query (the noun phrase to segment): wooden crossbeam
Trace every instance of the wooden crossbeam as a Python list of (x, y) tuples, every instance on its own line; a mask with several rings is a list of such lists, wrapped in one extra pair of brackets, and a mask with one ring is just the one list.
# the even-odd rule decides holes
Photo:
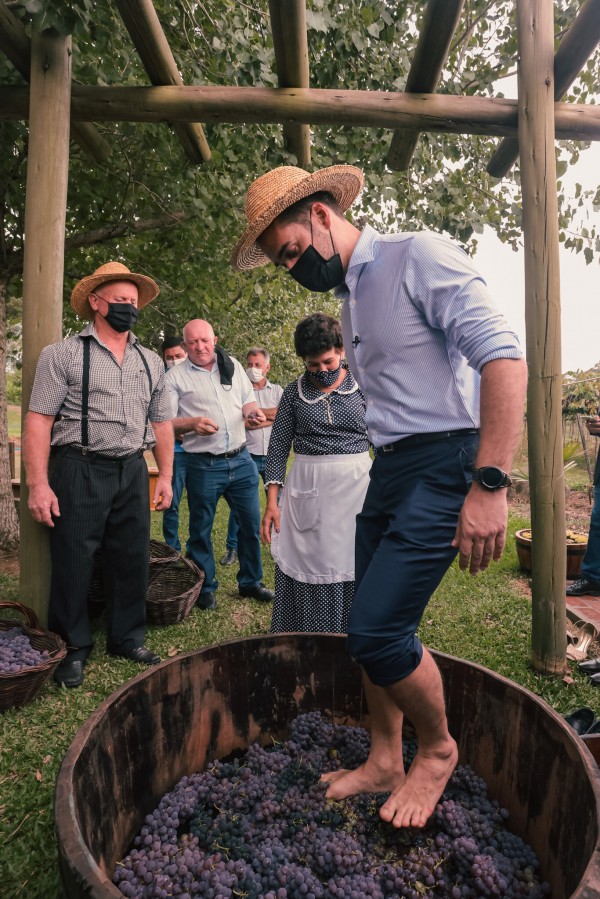
[[(487, 98), (436, 94), (424, 95), (368, 91), (308, 89), (302, 90), (211, 86), (173, 87), (110, 87), (73, 85), (71, 111), (74, 120), (159, 122), (166, 121), (182, 122), (199, 120), (229, 123), (281, 124), (288, 121), (333, 126), (400, 128), (441, 133), (466, 133), (498, 136), (517, 135), (517, 101), (503, 98)], [(600, 140), (600, 106), (568, 103), (555, 103), (556, 138), (589, 141)], [(0, 119), (28, 119), (29, 89), (25, 86), (0, 87)]]
[[(405, 91), (418, 94), (435, 92), (465, 0), (429, 0), (416, 49), (406, 82)], [(408, 169), (418, 141), (419, 131), (403, 130), (394, 132), (388, 153), (386, 162), (391, 169), (399, 171)]]
[[(182, 86), (183, 82), (173, 55), (153, 4), (152, 0), (116, 0), (116, 4), (152, 84)], [(173, 129), (189, 160), (195, 165), (210, 160), (211, 154), (201, 123), (193, 122), (175, 122)]]
[[(308, 88), (309, 83), (308, 47), (306, 21), (306, 0), (269, 0), (270, 16), (279, 88)], [(296, 157), (299, 167), (307, 168), (310, 164), (310, 128), (307, 124), (285, 123), (282, 127), (286, 146)]]
[[(572, 25), (561, 40), (554, 59), (554, 100), (560, 100), (567, 91), (600, 41), (600, 0), (587, 0), (580, 9)], [(505, 176), (516, 161), (519, 155), (518, 139), (506, 138), (499, 145), (486, 167), (488, 173), (494, 177), (501, 178)]]
[[(0, 49), (28, 83), (30, 79), (31, 57), (31, 40), (18, 18), (7, 8), (4, 2), (0, 0)], [(103, 163), (111, 153), (111, 148), (93, 125), (88, 122), (73, 123), (71, 130), (71, 135), (87, 155), (97, 164)]]

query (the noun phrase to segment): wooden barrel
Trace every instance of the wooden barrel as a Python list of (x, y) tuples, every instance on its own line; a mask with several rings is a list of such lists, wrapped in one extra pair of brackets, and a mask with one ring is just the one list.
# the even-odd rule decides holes
[[(70, 899), (118, 899), (122, 894), (110, 881), (116, 862), (127, 852), (144, 819), (182, 776), (203, 769), (209, 761), (243, 749), (255, 740), (268, 744), (286, 737), (289, 722), (301, 712), (320, 709), (340, 723), (369, 724), (359, 671), (344, 651), (345, 638), (331, 635), (282, 634), (250, 638), (213, 646), (171, 659), (139, 675), (107, 699), (79, 730), (63, 762), (56, 784), (55, 822), (64, 895)], [(460, 762), (470, 764), (488, 783), (490, 796), (510, 810), (509, 828), (531, 844), (539, 857), (542, 877), (552, 885), (552, 899), (600, 899), (600, 774), (591, 753), (557, 713), (531, 692), (480, 666), (450, 656), (434, 653), (443, 677), (451, 732), (459, 743)]]
[[(566, 576), (569, 579), (574, 579), (581, 576), (582, 565), (584, 556), (587, 549), (587, 543), (582, 544), (566, 544), (567, 561)], [(532, 567), (532, 541), (530, 537), (524, 535), (524, 530), (518, 530), (515, 534), (515, 539), (518, 559), (521, 569), (529, 573)]]

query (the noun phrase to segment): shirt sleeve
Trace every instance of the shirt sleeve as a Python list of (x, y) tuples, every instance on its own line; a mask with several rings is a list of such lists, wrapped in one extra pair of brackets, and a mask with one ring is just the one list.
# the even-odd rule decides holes
[(523, 354), (516, 334), (493, 304), (486, 284), (469, 257), (456, 242), (432, 232), (421, 232), (413, 238), (405, 275), (406, 287), (413, 302), (420, 310), (430, 326), (442, 330), (450, 343), (455, 345), (471, 367), (479, 372), (487, 362), (500, 358), (522, 358)]
[(248, 403), (255, 402), (255, 398), (254, 389), (243, 367), (237, 359), (233, 359), (234, 364), (236, 371), (240, 378), (241, 402), (243, 407)]
[(67, 396), (69, 388), (67, 369), (68, 350), (65, 343), (48, 345), (42, 350), (37, 364), (33, 387), (28, 410), (45, 415), (56, 416), (60, 411)]
[(153, 353), (149, 361), (153, 378), (153, 384), (156, 380), (156, 385), (153, 390), (148, 410), (148, 417), (151, 422), (159, 422), (169, 420), (173, 417), (171, 410), (171, 404), (168, 392), (166, 387), (164, 366), (158, 355)]
[(288, 459), (290, 454), (295, 433), (295, 414), (293, 406), (294, 383), (282, 391), (282, 396), (279, 402), (270, 438), (265, 466), (265, 485), (271, 483), (284, 484)]

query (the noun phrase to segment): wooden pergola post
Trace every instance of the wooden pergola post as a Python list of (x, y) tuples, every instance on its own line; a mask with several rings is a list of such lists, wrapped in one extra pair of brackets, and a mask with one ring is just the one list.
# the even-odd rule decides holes
[[(22, 414), (27, 412), (38, 357), (43, 347), (60, 339), (62, 335), (62, 309), (65, 229), (69, 154), (71, 80), (71, 38), (47, 32), (40, 34), (34, 30), (32, 38), (28, 159), (25, 213), (25, 241), (23, 295), (23, 369)], [(34, 609), (44, 627), (47, 622), (47, 608), (50, 579), (50, 564), (47, 527), (35, 523), (28, 511), (24, 471), (21, 475), (21, 532), (20, 583), (21, 601)]]
[(525, 255), (526, 333), (529, 379), (527, 413), (532, 530), (533, 534), (532, 661), (535, 668), (549, 674), (562, 672), (565, 667), (566, 635), (565, 631), (566, 597), (565, 509), (561, 402), (562, 398), (558, 217), (556, 182), (553, 64), (553, 0), (517, 0), (519, 55), (518, 84), (519, 133)]

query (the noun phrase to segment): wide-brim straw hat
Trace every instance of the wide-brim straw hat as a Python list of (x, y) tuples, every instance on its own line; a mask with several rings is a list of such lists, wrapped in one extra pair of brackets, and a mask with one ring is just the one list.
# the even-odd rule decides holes
[(124, 264), (117, 262), (108, 262), (100, 267), (91, 275), (80, 280), (73, 289), (70, 302), (76, 313), (82, 318), (93, 319), (94, 313), (89, 303), (89, 295), (102, 284), (117, 281), (129, 281), (135, 283), (138, 288), (138, 309), (146, 305), (156, 298), (160, 291), (158, 286), (154, 280), (148, 276), (131, 272)]
[(286, 209), (298, 201), (316, 192), (326, 191), (332, 194), (343, 212), (350, 207), (362, 189), (364, 178), (362, 170), (350, 165), (336, 165), (311, 173), (294, 166), (279, 167), (257, 178), (248, 189), (246, 197), (246, 216), (248, 225), (232, 254), (230, 262), (235, 269), (247, 270), (270, 262), (256, 242), (264, 230)]

